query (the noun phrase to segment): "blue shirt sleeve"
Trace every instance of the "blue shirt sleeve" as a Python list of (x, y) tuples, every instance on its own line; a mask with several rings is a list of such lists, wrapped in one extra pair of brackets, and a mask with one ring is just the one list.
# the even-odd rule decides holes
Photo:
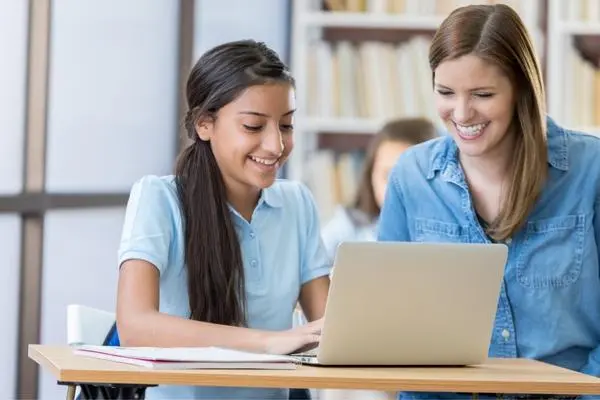
[(147, 176), (135, 183), (132, 188), (127, 206), (118, 255), (119, 265), (129, 259), (138, 259), (146, 261), (154, 265), (162, 275), (168, 264), (171, 244), (174, 233), (174, 209), (177, 203), (172, 189), (164, 179), (154, 176)]
[(410, 241), (408, 223), (400, 182), (401, 177), (398, 163), (390, 174), (383, 205), (380, 214), (377, 230), (378, 241)]
[(319, 217), (315, 202), (311, 193), (304, 185), (300, 185), (301, 197), (307, 229), (302, 257), (300, 278), (302, 285), (314, 279), (330, 274), (331, 264), (321, 236)]

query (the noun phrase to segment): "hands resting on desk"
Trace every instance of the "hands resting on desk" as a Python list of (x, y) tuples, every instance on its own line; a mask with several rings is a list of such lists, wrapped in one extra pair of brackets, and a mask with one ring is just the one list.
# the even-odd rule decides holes
[(321, 332), (323, 324), (323, 319), (319, 319), (285, 331), (273, 332), (267, 333), (265, 349), (266, 353), (275, 354), (288, 354), (302, 352), (309, 350), (318, 346), (320, 339)]

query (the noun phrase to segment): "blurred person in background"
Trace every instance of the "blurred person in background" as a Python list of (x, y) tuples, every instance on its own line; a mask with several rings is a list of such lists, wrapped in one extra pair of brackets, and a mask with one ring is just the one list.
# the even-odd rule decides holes
[[(427, 119), (420, 118), (402, 118), (390, 121), (384, 125), (371, 141), (367, 150), (359, 184), (355, 198), (351, 205), (338, 207), (334, 215), (322, 230), (322, 236), (331, 262), (333, 262), (338, 245), (345, 241), (374, 241), (376, 237), (376, 225), (385, 194), (389, 173), (401, 154), (410, 147), (425, 142), (438, 136), (436, 128), (432, 122)], [(395, 393), (361, 390), (332, 390), (323, 390), (320, 397), (325, 400), (350, 400), (354, 399), (369, 400), (393, 398)]]
[(432, 122), (424, 118), (401, 118), (387, 122), (371, 141), (367, 150), (357, 192), (351, 205), (338, 207), (333, 216), (322, 229), (322, 235), (329, 257), (333, 261), (337, 247), (342, 241), (374, 241), (376, 237), (376, 225), (385, 194), (389, 173), (400, 155), (410, 147), (425, 142), (438, 136), (436, 128)]

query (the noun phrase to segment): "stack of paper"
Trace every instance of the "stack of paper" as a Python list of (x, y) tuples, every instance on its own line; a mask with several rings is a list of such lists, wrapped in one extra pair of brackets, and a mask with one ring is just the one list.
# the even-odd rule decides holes
[(297, 364), (292, 356), (286, 356), (254, 353), (214, 347), (194, 348), (164, 348), (142, 347), (121, 347), (84, 345), (75, 348), (74, 353), (78, 355), (142, 366), (153, 369), (167, 370), (172, 369), (295, 369)]

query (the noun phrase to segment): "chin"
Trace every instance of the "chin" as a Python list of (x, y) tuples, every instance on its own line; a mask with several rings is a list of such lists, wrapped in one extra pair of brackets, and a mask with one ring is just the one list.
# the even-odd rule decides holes
[(276, 182), (277, 176), (276, 174), (272, 175), (269, 174), (268, 176), (263, 175), (261, 176), (255, 176), (249, 177), (248, 181), (249, 181), (251, 185), (260, 189), (265, 189), (271, 186)]
[(475, 158), (478, 157), (485, 157), (496, 152), (498, 150), (498, 146), (488, 142), (478, 144), (472, 143), (459, 143), (458, 146), (460, 152), (466, 156)]

